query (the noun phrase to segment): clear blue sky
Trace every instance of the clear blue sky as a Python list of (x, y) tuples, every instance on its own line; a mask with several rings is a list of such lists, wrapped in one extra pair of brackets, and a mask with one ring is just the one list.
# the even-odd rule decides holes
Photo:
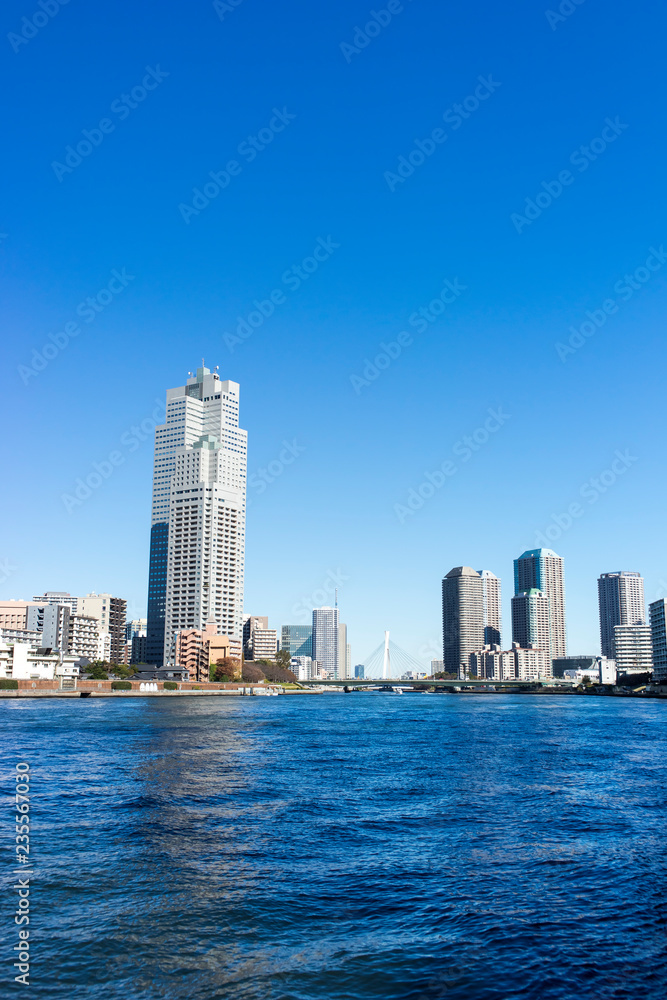
[[(355, 32), (387, 4), (244, 1), (215, 8), (211, 2), (100, 5), (71, 0), (22, 44), (22, 18), (40, 12), (37, 1), (11, 0), (3, 6), (0, 69), (5, 96), (0, 259), (5, 359), (3, 374), (2, 597), (29, 597), (46, 589), (110, 591), (127, 597), (132, 616), (145, 615), (152, 464), (152, 439), (134, 443), (133, 426), (149, 425), (156, 401), (204, 358), (242, 386), (241, 424), (249, 431), (249, 474), (278, 461), (285, 440), (303, 450), (261, 494), (251, 487), (247, 530), (246, 611), (269, 616), (272, 625), (306, 620), (293, 609), (339, 571), (341, 617), (348, 622), (354, 663), (366, 658), (389, 627), (396, 642), (418, 656), (440, 655), (440, 578), (459, 563), (494, 570), (503, 580), (507, 642), (513, 560), (574, 503), (579, 515), (549, 543), (565, 560), (570, 652), (598, 650), (596, 578), (604, 570), (640, 570), (653, 600), (667, 575), (664, 529), (664, 321), (667, 260), (648, 256), (667, 239), (664, 193), (664, 42), (667, 14), (659, 0), (565, 3), (570, 15), (547, 19), (544, 1), (444, 3), (414, 0), (362, 36)], [(116, 450), (123, 459), (86, 501), (68, 511), (62, 498)], [(277, 288), (286, 294), (273, 313), (242, 343), (233, 343), (237, 323)], [(366, 386), (351, 378), (404, 330), (402, 352)], [(301, 283), (284, 273), (312, 254), (320, 238), (340, 245)], [(234, 160), (223, 190), (194, 214), (181, 207)], [(445, 462), (450, 473), (419, 510), (405, 514), (408, 498)], [(465, 443), (499, 407), (505, 416), (467, 461)], [(587, 318), (587, 310), (603, 325), (568, 353), (556, 351)], [(412, 316), (443, 291), (451, 301), (431, 323)], [(612, 467), (617, 450), (626, 455), (601, 491), (588, 483)], [(51, 334), (57, 339), (42, 371), (30, 374)], [(84, 139), (89, 130), (90, 155), (66, 154)], [(99, 294), (100, 313), (78, 305)]]

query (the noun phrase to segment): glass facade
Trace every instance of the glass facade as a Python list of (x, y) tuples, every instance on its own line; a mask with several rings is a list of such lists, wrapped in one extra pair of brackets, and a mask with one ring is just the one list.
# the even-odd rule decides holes
[(165, 627), (166, 591), (168, 542), (168, 523), (156, 523), (151, 530), (147, 615), (146, 662), (162, 667), (163, 663)]
[(312, 626), (306, 625), (283, 625), (281, 633), (281, 650), (288, 650), (290, 657), (299, 656), (305, 656), (312, 657)]

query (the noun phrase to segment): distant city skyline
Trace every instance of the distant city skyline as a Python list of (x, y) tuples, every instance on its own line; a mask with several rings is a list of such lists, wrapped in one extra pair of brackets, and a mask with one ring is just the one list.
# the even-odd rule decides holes
[[(164, 425), (165, 386), (180, 386), (193, 366), (220, 364), (220, 378), (242, 385), (240, 423), (249, 439), (244, 610), (262, 609), (275, 624), (308, 624), (313, 607), (333, 603), (336, 584), (356, 663), (376, 647), (385, 628), (422, 663), (441, 657), (440, 582), (451, 566), (487, 567), (502, 580), (502, 645), (511, 637), (512, 558), (531, 547), (553, 547), (567, 565), (568, 648), (585, 652), (599, 649), (596, 579), (619, 566), (642, 571), (648, 604), (667, 593), (667, 541), (659, 529), (667, 472), (659, 436), (667, 256), (657, 208), (663, 197), (660, 73), (666, 10), (653, 3), (643, 18), (618, 5), (604, 17), (588, 2), (557, 26), (526, 5), (412, 3), (358, 54), (341, 51), (370, 16), (351, 0), (309, 7), (307, 17), (288, 17), (279, 6), (242, 3), (221, 21), (212, 4), (166, 6), (156, 34), (154, 10), (118, 1), (113, 25), (94, 6), (68, 4), (16, 52), (8, 42), (0, 71), (5, 90), (19, 95), (7, 121), (8, 155), (1, 166), (7, 196), (0, 225), (0, 271), (6, 339), (2, 382), (4, 465), (12, 478), (0, 501), (5, 534), (0, 553), (0, 596), (29, 598), (49, 587), (80, 595), (96, 590), (125, 596), (131, 618), (146, 617), (154, 428)], [(25, 9), (9, 4), (6, 32), (20, 32)], [(85, 87), (73, 86), (63, 67), (78, 66), (85, 53)], [(600, 386), (623, 407), (594, 402)], [(38, 461), (23, 426), (39, 432)]]

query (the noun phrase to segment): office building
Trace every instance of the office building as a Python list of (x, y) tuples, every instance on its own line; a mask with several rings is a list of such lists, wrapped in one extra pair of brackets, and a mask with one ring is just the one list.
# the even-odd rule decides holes
[(33, 602), (40, 604), (66, 604), (70, 609), (70, 614), (73, 615), (77, 613), (78, 607), (78, 598), (69, 594), (68, 592), (45, 592), (45, 594), (33, 597)]
[[(547, 597), (549, 605), (549, 651), (551, 659), (567, 655), (563, 559), (550, 549), (541, 548), (524, 552), (514, 563), (515, 596), (531, 590), (539, 590)], [(513, 635), (513, 641), (519, 641), (517, 637)]]
[(484, 637), (484, 645), (501, 645), (501, 580), (489, 570), (477, 571), (482, 579)]
[(311, 656), (302, 655), (297, 656), (292, 656), (290, 660), (290, 668), (299, 682), (306, 681), (313, 679), (313, 673), (312, 666), (313, 662)]
[(617, 625), (637, 625), (646, 623), (644, 592), (644, 580), (638, 572), (619, 571), (601, 574), (598, 580), (598, 588), (601, 646), (602, 656), (613, 657), (614, 629)]
[(126, 621), (125, 636), (126, 642), (131, 643), (132, 639), (136, 637), (146, 636), (147, 632), (147, 618), (135, 619)]
[(468, 668), (470, 652), (484, 648), (484, 601), (482, 580), (481, 575), (469, 567), (462, 566), (451, 569), (442, 582), (443, 659), (445, 672), (463, 677)]
[(54, 604), (44, 604), (40, 605), (32, 604), (27, 606), (26, 629), (35, 630), (42, 634), (41, 646), (68, 653), (69, 647), (70, 609), (68, 605)]
[(287, 651), (291, 657), (312, 657), (312, 624), (310, 625), (282, 625), (281, 634), (280, 648)]
[(127, 602), (123, 599), (115, 597), (108, 593), (98, 594), (94, 592), (78, 599), (78, 614), (96, 618), (99, 624), (100, 637), (109, 634), (109, 657), (103, 657), (109, 662), (119, 664), (124, 663), (124, 647), (126, 640), (126, 614)]
[(434, 677), (436, 673), (440, 673), (444, 672), (444, 661), (437, 659), (433, 659), (430, 661), (431, 667), (430, 675)]
[(314, 608), (312, 613), (313, 633), (313, 659), (318, 662), (320, 675), (336, 679), (339, 665), (338, 639), (339, 612), (337, 607), (328, 607)]
[(618, 675), (652, 672), (653, 666), (652, 633), (650, 625), (616, 625), (614, 628), (613, 657), (615, 661)]
[(364, 679), (365, 672), (365, 668), (364, 664), (359, 664), (354, 666), (354, 675), (355, 679)]
[(512, 616), (512, 640), (521, 648), (536, 648), (544, 650), (551, 659), (553, 658), (551, 647), (553, 637), (550, 627), (550, 607), (548, 598), (543, 592), (534, 588), (514, 595), (511, 602)]
[(156, 427), (147, 621), (147, 660), (159, 665), (173, 658), (175, 633), (187, 629), (201, 630), (212, 615), (222, 633), (241, 640), (243, 609), (247, 435), (239, 426), (239, 384), (220, 380), (218, 374), (203, 366), (180, 387), (167, 390), (165, 423)]
[(616, 684), (616, 665), (614, 660), (603, 656), (581, 655), (553, 659), (553, 677), (558, 678), (571, 678), (578, 682), (587, 676), (595, 683), (606, 684)]
[(667, 600), (661, 599), (649, 604), (649, 617), (652, 642), (653, 672), (653, 679), (656, 683), (667, 684), (667, 645), (666, 618)]

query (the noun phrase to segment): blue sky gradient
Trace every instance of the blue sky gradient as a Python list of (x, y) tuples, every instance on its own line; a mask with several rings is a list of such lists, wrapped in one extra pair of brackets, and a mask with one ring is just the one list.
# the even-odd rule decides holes
[[(241, 424), (250, 434), (245, 608), (277, 625), (307, 621), (302, 607), (337, 575), (342, 619), (348, 623), (354, 663), (365, 659), (390, 627), (394, 641), (422, 659), (441, 655), (440, 580), (456, 564), (490, 569), (502, 577), (507, 644), (513, 559), (544, 537), (565, 560), (569, 649), (574, 653), (599, 650), (596, 577), (624, 568), (644, 573), (648, 601), (667, 593), (667, 552), (664, 539), (664, 305), (667, 270), (664, 180), (663, 52), (667, 13), (658, 0), (563, 3), (562, 21), (546, 15), (548, 4), (407, 2), (355, 53), (354, 35), (388, 4), (288, 2), (192, 3), (88, 5), (72, 0), (21, 43), (22, 18), (40, 12), (38, 1), (12, 0), (3, 6), (0, 72), (5, 95), (0, 260), (5, 351), (2, 398), (5, 449), (0, 580), (2, 597), (29, 597), (46, 589), (110, 591), (128, 598), (131, 615), (145, 615), (154, 416), (167, 387), (179, 385), (202, 358), (241, 385)], [(63, 500), (113, 452), (121, 453), (107, 478), (79, 504)], [(280, 304), (243, 340), (236, 327), (278, 288)], [(183, 210), (230, 161), (236, 161), (222, 189), (194, 214)], [(90, 154), (58, 165), (84, 137), (89, 129)], [(330, 255), (314, 268), (307, 258), (325, 243)], [(480, 77), (493, 87), (474, 107)], [(373, 368), (383, 342), (394, 357)], [(431, 307), (449, 280), (448, 304)], [(284, 441), (298, 454), (283, 465)]]

